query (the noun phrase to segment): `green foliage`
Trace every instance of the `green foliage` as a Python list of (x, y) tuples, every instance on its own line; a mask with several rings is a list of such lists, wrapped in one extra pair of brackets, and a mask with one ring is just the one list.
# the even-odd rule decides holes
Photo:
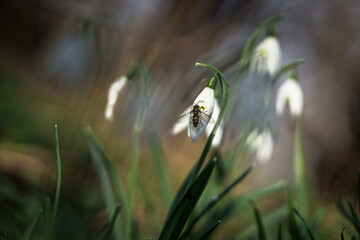
[(117, 218), (121, 210), (121, 207), (119, 206), (118, 205), (115, 209), (113, 214), (109, 223), (104, 226), (99, 233), (97, 238), (95, 239), (102, 240), (106, 240), (110, 238), (112, 232)]
[(210, 236), (215, 230), (221, 222), (221, 220), (219, 220), (216, 224), (207, 231), (206, 232), (203, 236), (198, 239), (200, 240), (204, 240), (209, 239)]
[[(105, 202), (106, 208), (109, 216), (109, 220), (111, 220), (111, 215), (115, 210), (118, 205), (124, 206), (125, 205), (123, 189), (119, 184), (115, 169), (104, 153), (101, 148), (97, 142), (94, 138), (92, 132), (90, 128), (85, 128), (85, 134), (90, 151), (94, 165), (100, 180), (103, 195)], [(121, 239), (121, 234), (119, 228), (115, 228), (115, 234), (117, 239)], [(115, 225), (117, 224), (115, 221)]]
[[(212, 236), (230, 219), (238, 221), (250, 218), (244, 213), (250, 204), (255, 217), (253, 221), (239, 223), (238, 231), (234, 233), (234, 239), (269, 239), (273, 236), (277, 239), (315, 239), (316, 233), (314, 229), (315, 223), (308, 225), (309, 218), (316, 222), (318, 218), (309, 216), (308, 188), (300, 118), (296, 119), (296, 129), (294, 134), (295, 196), (294, 201), (286, 181), (282, 180), (238, 195), (234, 190), (253, 171), (255, 164), (248, 165), (243, 158), (247, 157), (246, 139), (256, 123), (251, 123), (243, 129), (236, 142), (223, 155), (219, 149), (212, 155), (211, 147), (216, 131), (226, 114), (242, 75), (248, 68), (255, 47), (261, 36), (274, 29), (274, 25), (283, 17), (275, 17), (262, 22), (248, 40), (239, 61), (239, 72), (230, 91), (225, 75), (214, 66), (204, 63), (195, 64), (204, 67), (212, 72), (210, 79), (220, 82), (221, 96), (220, 114), (198, 160), (184, 180), (175, 195), (165, 166), (166, 161), (160, 138), (155, 131), (149, 136), (149, 143), (156, 171), (154, 177), (161, 193), (154, 202), (147, 181), (139, 178), (138, 173), (141, 146), (140, 141), (148, 105), (150, 93), (149, 75), (145, 66), (138, 61), (126, 75), (133, 80), (139, 77), (141, 84), (140, 102), (136, 107), (137, 112), (132, 134), (130, 167), (126, 192), (120, 180), (113, 162), (109, 159), (96, 139), (90, 127), (85, 128), (84, 133), (92, 161), (99, 181), (107, 216), (106, 224), (101, 224), (102, 228), (90, 237), (100, 240), (111, 239), (134, 239), (143, 238), (144, 231), (141, 224), (151, 225), (154, 236), (161, 240), (184, 239), (208, 239)], [(54, 231), (59, 218), (59, 212), (62, 172), (59, 138), (57, 126), (55, 124), (55, 148), (57, 164), (57, 179), (53, 208), (49, 196), (43, 197), (42, 211), (30, 214), (24, 221), (26, 226), (22, 239), (30, 239), (34, 236), (44, 239), (54, 238)], [(360, 218), (353, 205), (349, 203), (345, 206), (339, 199), (336, 203), (340, 211), (360, 236)], [(261, 213), (257, 206), (264, 206), (255, 202), (281, 194), (286, 188), (287, 192), (286, 204), (282, 201), (272, 210)], [(272, 85), (284, 74), (292, 71), (304, 61), (294, 61), (280, 68), (272, 78)], [(24, 200), (6, 184), (6, 187), (0, 185), (0, 193), (5, 195), (12, 201), (22, 205), (26, 204)], [(141, 222), (134, 216), (134, 209), (138, 204), (145, 206), (150, 216)], [(157, 211), (156, 206), (166, 206), (167, 214), (165, 220)], [(137, 190), (139, 190), (142, 202), (135, 202)], [(341, 233), (341, 239), (344, 239), (344, 228)], [(359, 191), (360, 195), (360, 171), (359, 174)], [(6, 231), (5, 239), (10, 239)], [(241, 173), (238, 169), (245, 169)], [(122, 209), (125, 215), (120, 214)], [(244, 165), (249, 167), (239, 168)]]
[(57, 179), (56, 190), (53, 215), (52, 217), (51, 224), (52, 228), (53, 227), (58, 209), (59, 203), (60, 194), (61, 188), (61, 162), (60, 147), (59, 143), (58, 128), (56, 124), (54, 128), (55, 129), (54, 136), (55, 144), (55, 148), (57, 163)]
[(22, 240), (27, 240), (31, 239), (31, 235), (40, 218), (42, 211), (42, 209), (36, 216), (34, 219), (29, 225), (26, 229), (22, 238)]
[(267, 240), (266, 235), (262, 218), (261, 214), (259, 210), (254, 202), (250, 202), (253, 208), (256, 221), (256, 222), (258, 229), (258, 236), (259, 240)]

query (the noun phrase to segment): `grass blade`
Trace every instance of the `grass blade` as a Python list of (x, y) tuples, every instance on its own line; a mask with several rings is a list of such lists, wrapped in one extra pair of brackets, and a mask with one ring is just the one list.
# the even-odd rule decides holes
[[(42, 210), (39, 211), (39, 212), (29, 225), (26, 229), (22, 238), (22, 240), (27, 240), (32, 239), (31, 236), (32, 233), (39, 220), (42, 213)], [(6, 235), (7, 237), (7, 234)]]
[[(212, 219), (222, 219), (222, 222), (226, 220), (231, 216), (243, 209), (244, 207), (248, 206), (248, 202), (252, 200), (254, 201), (261, 198), (280, 191), (284, 189), (287, 185), (286, 181), (281, 180), (275, 183), (252, 191), (244, 194), (236, 199), (232, 199), (224, 206), (217, 210), (208, 217), (204, 225), (200, 227), (200, 229), (190, 235), (193, 236), (201, 236), (200, 233), (206, 231), (206, 226), (213, 224)], [(270, 221), (279, 221), (284, 218), (288, 211), (286, 207), (284, 207), (277, 212), (275, 211), (267, 216), (264, 217), (264, 222), (266, 226), (273, 223)], [(256, 225), (248, 227), (245, 232), (239, 236), (245, 239), (256, 236), (257, 232)]]
[(215, 166), (217, 159), (215, 158), (210, 161), (193, 184), (189, 188), (189, 189), (182, 198), (170, 217), (166, 223), (160, 235), (159, 239), (161, 240), (178, 239), (184, 226), (185, 226), (187, 220), (194, 209), (196, 204), (198, 201), (207, 184)]
[[(111, 173), (114, 174), (115, 170), (112, 166), (94, 137), (90, 127), (86, 127), (84, 131), (90, 152), (93, 163), (98, 176), (100, 180), (101, 187), (104, 198), (107, 211), (109, 216), (109, 220), (111, 221), (111, 215), (115, 210), (118, 203), (118, 199), (116, 199), (114, 192), (114, 185), (116, 181), (115, 176), (110, 177)], [(116, 222), (114, 223), (119, 227), (115, 227), (114, 233), (116, 239), (121, 239), (121, 235), (120, 231), (121, 225)], [(110, 168), (113, 170), (109, 171), (109, 169)], [(120, 191), (120, 189), (117, 190)]]
[(162, 191), (164, 202), (166, 208), (169, 209), (171, 202), (171, 201), (173, 194), (170, 186), (171, 186), (169, 178), (167, 175), (165, 167), (165, 159), (163, 151), (161, 147), (161, 143), (158, 134), (154, 130), (152, 134), (150, 137), (150, 145), (153, 152), (154, 160), (155, 160), (156, 168), (158, 172), (160, 186)]
[(356, 221), (351, 214), (351, 213), (348, 212), (341, 202), (341, 201), (339, 198), (336, 202), (336, 204), (338, 208), (343, 215), (344, 217), (348, 219), (359, 234), (360, 234), (360, 226), (359, 222)]
[(237, 210), (239, 210), (246, 206), (250, 199), (251, 200), (255, 201), (255, 200), (260, 198), (274, 193), (284, 189), (287, 185), (287, 182), (283, 180), (281, 180), (273, 184), (257, 189), (247, 193), (240, 197), (238, 201), (236, 201), (235, 208)]
[(280, 222), (278, 229), (277, 236), (277, 240), (282, 240), (283, 239), (282, 236), (282, 226)]
[(221, 220), (219, 220), (216, 224), (207, 231), (203, 236), (198, 239), (201, 240), (205, 240), (209, 238), (210, 236), (215, 230), (221, 222)]
[(139, 183), (140, 190), (142, 197), (142, 198), (145, 203), (146, 210), (149, 211), (151, 219), (151, 224), (153, 229), (156, 234), (158, 234), (160, 229), (160, 222), (159, 217), (157, 213), (154, 205), (147, 191), (143, 185), (144, 184)]
[(117, 216), (120, 214), (121, 208), (120, 206), (117, 206), (115, 209), (110, 221), (107, 225), (105, 225), (103, 229), (102, 229), (98, 235), (97, 239), (101, 240), (105, 240), (109, 239), (113, 230), (116, 220)]
[(344, 235), (345, 227), (344, 227), (341, 232), (341, 240), (344, 240)]
[(287, 195), (287, 204), (289, 211), (288, 222), (289, 228), (289, 232), (292, 240), (301, 240), (302, 238), (302, 236), (299, 228), (298, 227), (294, 214), (293, 207), (294, 209), (291, 195), (290, 190), (288, 190)]
[(305, 220), (298, 211), (294, 208), (293, 209), (296, 214), (300, 219), (303, 223), (306, 229), (306, 230), (308, 233), (311, 239), (312, 240), (314, 240), (314, 237), (311, 231), (311, 230)]
[(360, 169), (358, 172), (358, 212), (360, 216)]
[(97, 162), (93, 164), (96, 166), (101, 166), (100, 168), (104, 170), (105, 172), (116, 200), (120, 202), (124, 207), (125, 203), (125, 198), (124, 189), (118, 177), (116, 170), (114, 166), (103, 151), (101, 147), (95, 138), (92, 131), (90, 127), (86, 127), (84, 131), (85, 135), (92, 158), (96, 158), (92, 160)]
[(266, 240), (266, 233), (265, 231), (263, 222), (261, 214), (255, 203), (252, 201), (250, 201), (251, 204), (253, 209), (256, 220), (258, 231), (258, 236), (259, 240)]
[(195, 165), (191, 171), (187, 176), (183, 182), (174, 199), (172, 203), (165, 222), (167, 222), (170, 217), (173, 213), (176, 207), (179, 203), (184, 195), (190, 183), (191, 178), (195, 169), (196, 165)]
[(348, 207), (350, 211), (350, 213), (352, 217), (358, 224), (359, 225), (360, 225), (360, 221), (359, 217), (355, 211), (355, 210), (351, 203), (349, 201), (348, 203)]
[(203, 209), (194, 219), (189, 225), (189, 226), (184, 233), (182, 237), (182, 238), (186, 238), (190, 233), (192, 229), (195, 225), (201, 218), (204, 215), (216, 205), (223, 197), (227, 195), (228, 192), (232, 189), (239, 183), (252, 171), (256, 164), (252, 164), (251, 166), (247, 168), (244, 172), (240, 174), (238, 178), (234, 181), (221, 192), (212, 198)]
[(55, 125), (54, 130), (55, 135), (54, 133), (55, 146), (57, 163), (57, 175), (56, 192), (55, 197), (54, 208), (51, 223), (51, 225), (53, 228), (59, 204), (60, 193), (61, 189), (61, 181), (62, 175), (61, 170), (62, 172), (61, 161), (60, 149), (58, 133), (58, 129), (57, 125)]
[[(263, 217), (263, 222), (265, 227), (268, 227), (284, 219), (289, 212), (287, 207), (283, 206), (272, 212), (268, 214)], [(258, 229), (257, 225), (253, 224), (247, 228), (243, 231), (241, 233), (236, 239), (239, 240), (244, 240), (251, 239), (255, 238), (258, 233)]]

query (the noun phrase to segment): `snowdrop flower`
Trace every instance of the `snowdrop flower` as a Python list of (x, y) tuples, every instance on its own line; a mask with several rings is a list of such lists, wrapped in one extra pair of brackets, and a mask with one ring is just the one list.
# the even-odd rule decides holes
[[(215, 121), (213, 122), (209, 122), (205, 130), (208, 137), (210, 135), (212, 131), (219, 116), (220, 112), (220, 108), (219, 104), (217, 100), (215, 100), (214, 108), (213, 112), (212, 117)], [(214, 147), (218, 147), (220, 144), (222, 139), (223, 131), (224, 120), (222, 119), (216, 131), (214, 138), (212, 142), (212, 146)]]
[(124, 87), (126, 84), (128, 80), (128, 79), (125, 75), (123, 76), (122, 76), (112, 83), (109, 89), (108, 94), (108, 101), (105, 110), (105, 119), (111, 121), (113, 120), (113, 115), (114, 107), (118, 97), (119, 93)]
[[(208, 125), (206, 126), (205, 131), (208, 137), (210, 135), (219, 116), (220, 112), (220, 108), (219, 104), (217, 100), (215, 100), (214, 108), (213, 110), (212, 117), (213, 121), (209, 121)], [(190, 135), (189, 126), (189, 122), (187, 121), (183, 121), (176, 124), (175, 123), (171, 131), (171, 135), (176, 135), (182, 131), (186, 129), (188, 130), (188, 136), (191, 137)], [(215, 136), (212, 142), (212, 146), (214, 147), (218, 147), (221, 142), (223, 133), (223, 124), (224, 126), (223, 120), (222, 120), (215, 134)], [(193, 106), (189, 106), (180, 116), (183, 116), (188, 113), (193, 109)]]
[[(190, 135), (190, 139), (191, 138), (193, 142), (196, 142), (202, 133), (205, 129), (209, 122), (212, 118), (211, 117), (213, 112), (215, 101), (214, 89), (209, 87), (205, 87), (204, 89), (198, 96), (195, 100), (193, 104), (195, 108), (198, 104), (200, 110), (199, 115), (199, 122), (197, 126), (195, 126), (196, 120), (194, 115), (193, 119), (189, 118), (189, 123), (188, 127)], [(203, 118), (202, 116), (207, 116)]]
[(250, 69), (254, 71), (258, 71), (268, 73), (272, 75), (275, 73), (279, 66), (281, 55), (281, 51), (278, 39), (274, 36), (267, 36), (263, 41), (258, 44), (254, 50), (250, 64)]
[(212, 116), (215, 105), (214, 85), (210, 85), (210, 80), (208, 86), (204, 88), (204, 90), (198, 95), (193, 104), (193, 105), (189, 106), (177, 120), (171, 131), (172, 134), (175, 135), (187, 128), (188, 130), (188, 135), (194, 143), (198, 140), (200, 136), (207, 126), (209, 122), (213, 122), (215, 120), (210, 116)]
[(276, 100), (276, 111), (279, 116), (283, 112), (285, 104), (288, 103), (292, 116), (299, 116), (302, 114), (303, 108), (303, 92), (300, 86), (297, 81), (293, 78), (288, 78), (279, 88)]
[(246, 141), (246, 143), (251, 150), (255, 152), (255, 156), (257, 160), (258, 161), (263, 163), (269, 161), (271, 157), (273, 150), (273, 140), (270, 131), (266, 130), (260, 133), (259, 134), (258, 130), (253, 130), (255, 131), (251, 132)]

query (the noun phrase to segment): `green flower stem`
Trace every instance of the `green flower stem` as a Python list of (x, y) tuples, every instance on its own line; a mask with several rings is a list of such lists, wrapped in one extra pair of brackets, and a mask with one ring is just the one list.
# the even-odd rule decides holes
[(220, 80), (222, 93), (222, 99), (219, 116), (209, 137), (207, 141), (203, 151), (197, 164), (192, 174), (190, 182), (188, 186), (192, 186), (191, 185), (196, 179), (205, 159), (209, 151), (214, 137), (217, 129), (226, 112), (228, 104), (228, 87), (226, 79), (224, 75), (216, 68), (208, 64), (204, 63), (196, 63), (196, 66), (202, 66), (207, 68), (213, 72), (217, 77)]
[(208, 81), (207, 87), (214, 89), (215, 89), (215, 88), (217, 84), (217, 79), (216, 75), (215, 75), (211, 77)]
[[(296, 77), (297, 79), (297, 75), (296, 68), (297, 66), (305, 63), (306, 62), (302, 59), (300, 59), (295, 61), (294, 61), (287, 64), (280, 68), (274, 75), (273, 79), (273, 83), (276, 83), (281, 77), (283, 75), (286, 73), (290, 72), (291, 77)], [(294, 73), (295, 75), (295, 76), (293, 75)]]
[(145, 67), (142, 63), (138, 62), (138, 70), (140, 75), (143, 79), (142, 84), (142, 92), (141, 96), (144, 96), (139, 106), (134, 127), (132, 140), (131, 159), (130, 168), (129, 183), (128, 194), (128, 198), (126, 206), (126, 214), (125, 233), (126, 239), (131, 239), (131, 232), (132, 226), (133, 216), (134, 199), (137, 181), (138, 175), (138, 166), (139, 146), (140, 132), (141, 132), (146, 115), (148, 104), (150, 89), (149, 76), (147, 71)]
[(62, 176), (61, 170), (62, 172), (61, 165), (61, 159), (59, 143), (58, 130), (58, 128), (56, 124), (54, 127), (54, 135), (55, 147), (57, 163), (57, 178), (56, 189), (54, 206), (54, 210), (52, 216), (51, 223), (51, 227), (53, 227), (58, 209), (59, 203), (60, 194), (61, 188), (61, 174)]
[(308, 199), (307, 178), (306, 169), (304, 157), (303, 146), (302, 132), (301, 123), (301, 119), (297, 117), (296, 122), (294, 138), (294, 158), (295, 176), (296, 192), (298, 209), (303, 217), (307, 220), (308, 212)]

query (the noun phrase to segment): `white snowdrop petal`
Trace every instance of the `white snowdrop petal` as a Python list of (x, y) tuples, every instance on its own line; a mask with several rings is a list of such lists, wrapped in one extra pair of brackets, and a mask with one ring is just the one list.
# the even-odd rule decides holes
[(254, 131), (250, 133), (246, 141), (247, 144), (250, 149), (255, 152), (255, 154), (256, 160), (263, 163), (269, 161), (272, 155), (273, 149), (273, 140), (270, 132), (268, 131), (267, 130), (259, 134), (257, 130), (254, 130)]
[(281, 51), (279, 42), (277, 38), (273, 36), (267, 36), (263, 41), (258, 44), (254, 51), (253, 56), (251, 62), (251, 69), (261, 71), (268, 72), (272, 75), (275, 73), (279, 66), (281, 57)]
[(258, 150), (256, 154), (256, 157), (258, 161), (263, 163), (269, 161), (271, 158), (273, 150), (273, 141), (270, 132), (267, 131), (258, 136)]
[[(188, 123), (188, 121), (184, 121), (180, 123), (175, 123), (171, 131), (172, 136), (173, 135), (176, 135), (182, 131), (188, 128), (189, 121)], [(191, 111), (192, 110), (192, 106), (188, 106), (190, 107), (187, 107), (184, 111), (180, 116), (181, 116)]]
[[(214, 89), (207, 87), (205, 87), (203, 91), (198, 95), (193, 104), (194, 107), (197, 103), (200, 107), (200, 110), (207, 114), (207, 115), (212, 116), (212, 115), (214, 108), (215, 100), (214, 93)], [(199, 123), (195, 128), (192, 123), (192, 119), (189, 119), (189, 123), (188, 132), (190, 136), (194, 143), (195, 142), (197, 141), (202, 133), (205, 129), (209, 122), (199, 121)]]
[[(220, 107), (217, 100), (215, 100), (214, 109), (212, 115), (213, 120), (214, 118), (214, 122), (212, 123), (208, 123), (208, 124), (205, 130), (208, 137), (210, 135), (219, 116), (220, 112)], [(215, 147), (219, 146), (221, 142), (223, 133), (223, 120), (222, 120), (219, 125), (215, 134), (214, 138), (212, 142), (212, 146)]]
[(277, 114), (281, 114), (287, 102), (289, 102), (289, 106), (291, 114), (294, 116), (298, 116), (302, 114), (303, 108), (303, 103), (304, 101), (303, 96), (303, 92), (300, 86), (296, 80), (289, 78), (281, 85), (278, 91), (276, 102), (276, 110)]
[(108, 99), (107, 104), (105, 110), (105, 119), (110, 120), (114, 119), (113, 118), (113, 113), (114, 107), (118, 97), (119, 93), (123, 88), (126, 84), (127, 80), (126, 76), (122, 76), (117, 80), (112, 83), (108, 91)]
[(203, 107), (202, 111), (211, 116), (212, 114), (215, 102), (214, 91), (214, 89), (207, 87), (205, 87), (203, 91), (199, 94), (195, 100), (193, 105), (199, 104), (198, 105), (201, 107)]

